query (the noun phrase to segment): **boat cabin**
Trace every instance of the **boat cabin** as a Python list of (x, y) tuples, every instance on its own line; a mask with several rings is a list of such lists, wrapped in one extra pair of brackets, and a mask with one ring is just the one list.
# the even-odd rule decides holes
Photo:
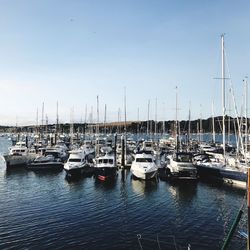
[(136, 158), (136, 162), (142, 162), (140, 163), (147, 162), (153, 162), (152, 158), (147, 158), (141, 157), (143, 158)]
[(190, 153), (186, 153), (182, 152), (180, 153), (175, 153), (174, 158), (173, 156), (173, 160), (175, 160), (177, 162), (185, 162), (192, 163), (193, 159), (193, 155)]
[(104, 158), (102, 159), (98, 159), (98, 164), (113, 164), (113, 159)]

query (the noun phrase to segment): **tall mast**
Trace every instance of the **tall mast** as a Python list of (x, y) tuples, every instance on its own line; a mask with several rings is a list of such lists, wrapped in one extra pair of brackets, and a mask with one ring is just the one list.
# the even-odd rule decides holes
[(203, 134), (202, 119), (202, 106), (200, 103), (200, 142), (204, 141), (203, 140)]
[(148, 112), (147, 117), (148, 115), (147, 120), (147, 137), (149, 134), (149, 120), (150, 106), (150, 100), (148, 100)]
[(178, 119), (177, 121), (178, 117), (178, 113), (177, 115), (178, 111), (178, 88), (176, 85), (176, 111), (175, 126), (175, 134), (177, 135), (175, 135), (177, 151), (178, 151)]
[(121, 119), (120, 115), (121, 116), (120, 112), (121, 114), (120, 106), (118, 109), (118, 125), (117, 129), (119, 134), (120, 134), (120, 130), (121, 124), (120, 125)]
[(222, 111), (223, 115), (222, 120), (222, 127), (223, 145), (223, 150), (224, 160), (225, 158), (225, 64), (224, 66), (225, 62), (224, 43), (224, 34), (222, 34), (221, 37), (221, 58), (222, 62), (221, 69), (222, 91)]
[(231, 95), (231, 88), (229, 88), (229, 92), (228, 105), (228, 140), (227, 140), (229, 145), (230, 141), (230, 137), (231, 125), (230, 123), (231, 123), (230, 119), (231, 111), (230, 99)]
[(45, 125), (46, 137), (48, 133), (48, 118), (47, 113), (45, 117), (45, 121), (46, 127)]
[(58, 102), (57, 100), (57, 104), (56, 115), (56, 133), (58, 133), (59, 125), (59, 120), (58, 107)]
[(85, 112), (84, 125), (84, 136), (86, 134), (87, 124), (87, 103), (85, 106)]
[(163, 136), (165, 133), (165, 110), (166, 112), (165, 107), (165, 101), (163, 104), (163, 115), (164, 113), (163, 118), (163, 126), (162, 131), (163, 129)]
[(126, 133), (127, 118), (126, 109), (126, 86), (124, 89), (124, 131), (126, 135)]
[(212, 101), (212, 131), (213, 137), (212, 142), (215, 143), (215, 128), (214, 113), (214, 101)]
[(105, 107), (104, 118), (104, 134), (106, 134), (106, 117), (107, 107), (105, 103)]
[(156, 138), (157, 130), (157, 97), (155, 100), (155, 136)]
[(137, 136), (139, 133), (139, 113), (140, 115), (139, 111), (139, 107), (138, 106), (137, 113)]
[(90, 120), (91, 126), (91, 130), (90, 128), (91, 132), (90, 130), (91, 135), (93, 135), (93, 106), (91, 106)]
[(99, 97), (97, 94), (97, 115), (96, 130), (97, 141), (96, 144), (96, 155), (98, 158), (99, 154)]
[(44, 123), (44, 101), (42, 104), (42, 125), (41, 132), (43, 138), (43, 133), (44, 127), (43, 129)]
[(74, 130), (74, 107), (72, 107), (70, 111), (70, 132), (71, 144), (73, 144), (73, 140)]
[(189, 118), (188, 127), (188, 131), (187, 144), (189, 145), (190, 144), (190, 140), (191, 126), (191, 103), (189, 103)]
[(36, 132), (38, 135), (38, 109), (37, 107), (36, 118)]
[(247, 137), (248, 129), (248, 108), (247, 110), (248, 104), (248, 86), (247, 79), (244, 79), (246, 80), (242, 80), (244, 81), (245, 95), (245, 152), (247, 152), (248, 136)]

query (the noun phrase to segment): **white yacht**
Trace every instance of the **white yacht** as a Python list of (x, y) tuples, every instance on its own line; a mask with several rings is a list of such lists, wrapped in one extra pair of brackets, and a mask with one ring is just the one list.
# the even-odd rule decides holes
[(53, 170), (60, 170), (63, 168), (64, 162), (67, 156), (67, 154), (61, 147), (55, 146), (53, 147), (47, 147), (45, 150), (45, 151), (44, 155), (40, 155), (38, 156), (32, 161), (27, 165), (27, 169), (37, 170), (39, 169), (40, 170), (44, 169), (44, 170), (48, 169)]
[(167, 158), (168, 162), (167, 164), (167, 168), (169, 171), (169, 177), (172, 179), (183, 179), (196, 180), (198, 177), (197, 173), (197, 169), (195, 165), (194, 165), (192, 161), (192, 157), (193, 157), (191, 153), (181, 152), (177, 152), (172, 155), (168, 155)]
[(68, 159), (66, 163), (64, 165), (64, 169), (66, 172), (68, 176), (78, 175), (85, 174), (89, 174), (93, 172), (93, 167), (90, 166), (90, 164), (88, 164), (86, 158), (87, 156), (84, 150), (81, 149), (77, 150), (69, 151), (70, 154)]
[(9, 148), (9, 152), (7, 155), (3, 155), (4, 160), (5, 160), (7, 168), (8, 167), (12, 167), (25, 165), (31, 161), (37, 156), (33, 149), (32, 150), (28, 149), (25, 142), (20, 141), (16, 143), (16, 145)]
[(157, 174), (158, 168), (154, 160), (154, 158), (152, 154), (145, 153), (144, 151), (140, 151), (142, 152), (137, 152), (135, 156), (135, 160), (132, 162), (131, 169), (132, 174), (136, 177), (140, 179), (144, 179), (145, 180), (154, 178)]
[(104, 156), (100, 156), (96, 158), (95, 163), (95, 168), (94, 172), (96, 177), (100, 180), (105, 180), (110, 179), (115, 177), (117, 173), (117, 168), (115, 158), (113, 154), (105, 154)]

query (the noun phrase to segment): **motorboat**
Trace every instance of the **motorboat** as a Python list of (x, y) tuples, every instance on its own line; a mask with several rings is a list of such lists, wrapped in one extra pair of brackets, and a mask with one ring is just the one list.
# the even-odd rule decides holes
[(69, 157), (67, 161), (64, 165), (64, 169), (66, 172), (68, 176), (73, 176), (77, 175), (88, 174), (93, 173), (94, 168), (87, 162), (86, 158), (87, 156), (84, 150), (82, 149), (77, 150), (69, 151), (70, 154)]
[(167, 156), (167, 166), (166, 166), (169, 171), (169, 177), (172, 179), (178, 179), (195, 180), (198, 178), (197, 169), (195, 165), (193, 163), (193, 157), (192, 153), (186, 152), (175, 152), (174, 154), (170, 155)]
[(157, 174), (158, 168), (154, 160), (154, 158), (152, 154), (144, 151), (140, 151), (136, 153), (134, 161), (132, 162), (131, 169), (132, 174), (136, 177), (140, 179), (146, 180), (154, 178)]
[(94, 161), (95, 165), (94, 166), (95, 168), (94, 173), (96, 177), (100, 180), (105, 180), (113, 178), (117, 175), (117, 168), (115, 158), (113, 154), (104, 154), (106, 155), (98, 156)]
[(34, 169), (32, 170), (39, 169), (44, 169), (59, 170), (63, 169), (64, 163), (64, 158), (65, 156), (63, 151), (58, 147), (48, 147), (50, 148), (46, 148), (44, 155), (40, 155), (36, 157), (33, 161), (27, 164), (27, 169)]
[(44, 156), (38, 156), (38, 157), (34, 159), (35, 160), (27, 165), (27, 169), (38, 170), (48, 169), (53, 170), (61, 170), (63, 167), (63, 162), (58, 158), (56, 158), (52, 155), (48, 155)]
[(36, 152), (32, 149), (32, 150), (27, 147), (25, 142), (21, 141), (20, 141), (16, 143), (16, 145), (9, 148), (9, 152), (7, 155), (3, 155), (3, 157), (6, 163), (6, 167), (8, 168), (9, 167), (24, 166), (31, 161), (37, 156)]

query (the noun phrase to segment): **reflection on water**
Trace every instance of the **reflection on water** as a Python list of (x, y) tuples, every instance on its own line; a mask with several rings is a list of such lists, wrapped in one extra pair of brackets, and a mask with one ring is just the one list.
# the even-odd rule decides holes
[(169, 186), (169, 191), (174, 199), (183, 202), (183, 201), (186, 202), (192, 201), (192, 199), (196, 196), (197, 190), (197, 182), (177, 182), (175, 183), (171, 183)]
[(42, 170), (40, 171), (38, 170), (29, 170), (27, 171), (30, 176), (34, 176), (34, 178), (38, 179), (42, 179), (53, 180), (57, 178), (59, 176), (60, 176), (62, 171), (60, 170), (44, 170), (46, 171)]
[(98, 178), (94, 178), (95, 189), (97, 190), (100, 189), (107, 190), (111, 190), (115, 188), (117, 181), (117, 177), (114, 178), (105, 180), (106, 181), (99, 180)]
[(247, 189), (242, 189), (242, 188), (235, 185), (232, 185), (218, 181), (211, 181), (202, 179), (202, 180), (199, 181), (199, 184), (202, 185), (206, 186), (210, 188), (215, 189), (222, 191), (222, 190), (225, 191), (232, 193), (237, 193), (243, 195), (245, 194), (246, 190)]
[[(174, 249), (165, 247), (164, 242), (169, 243), (173, 242), (169, 235), (175, 236), (177, 245), (184, 246), (190, 243), (192, 249), (220, 249), (221, 245), (227, 234), (245, 194), (230, 187), (202, 182), (194, 183), (171, 183), (164, 181), (144, 181), (131, 178), (131, 173), (129, 169), (119, 170), (117, 178), (111, 181), (101, 181), (92, 177), (81, 176), (77, 178), (67, 178), (65, 172), (29, 171), (24, 168), (6, 169), (5, 165), (0, 162), (0, 206), (1, 210), (0, 217), (0, 249), (140, 249), (137, 238), (138, 233), (142, 235), (143, 243), (143, 249), (158, 249), (157, 236), (161, 244), (162, 249)], [(245, 241), (234, 236), (231, 249), (246, 249)], [(241, 226), (241, 231), (246, 231), (246, 223)], [(148, 241), (152, 239), (152, 244)]]
[(17, 176), (18, 177), (24, 176), (28, 174), (28, 170), (27, 172), (26, 168), (22, 167), (18, 167), (14, 168), (6, 168), (5, 171), (5, 176), (6, 178), (11, 177)]
[(130, 179), (130, 169), (121, 169), (120, 172), (120, 178), (122, 182), (125, 182), (129, 177)]
[(158, 183), (156, 179), (148, 180), (142, 180), (135, 178), (132, 176), (131, 175), (131, 180), (132, 190), (137, 194), (141, 196), (150, 194), (151, 193), (156, 191), (158, 186)]

